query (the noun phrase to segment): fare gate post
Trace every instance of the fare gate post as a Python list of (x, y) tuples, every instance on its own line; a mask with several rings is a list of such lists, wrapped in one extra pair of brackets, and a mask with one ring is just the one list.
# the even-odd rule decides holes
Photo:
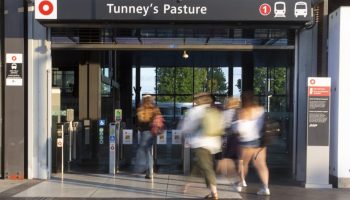
[(109, 173), (114, 175), (119, 172), (119, 159), (120, 147), (119, 143), (120, 127), (121, 122), (122, 118), (122, 110), (120, 109), (116, 109), (114, 115), (114, 119), (115, 121), (109, 124)]
[(111, 122), (109, 125), (109, 173), (115, 175), (116, 171), (116, 124), (115, 122)]

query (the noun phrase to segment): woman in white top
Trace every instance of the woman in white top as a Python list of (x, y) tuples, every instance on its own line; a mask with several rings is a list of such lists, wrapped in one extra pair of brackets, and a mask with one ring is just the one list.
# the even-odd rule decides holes
[[(259, 195), (270, 195), (270, 191), (268, 187), (269, 173), (266, 162), (266, 147), (262, 145), (262, 140), (264, 125), (264, 108), (256, 103), (254, 100), (255, 99), (253, 93), (249, 91), (242, 94), (242, 99), (243, 107), (240, 111), (238, 115), (237, 130), (239, 134), (240, 143), (241, 151), (241, 158), (243, 161), (243, 168), (244, 176), (246, 176), (248, 172), (248, 167), (251, 160), (259, 176), (263, 186), (257, 193)], [(234, 187), (238, 191), (242, 191), (242, 184), (239, 184)]]

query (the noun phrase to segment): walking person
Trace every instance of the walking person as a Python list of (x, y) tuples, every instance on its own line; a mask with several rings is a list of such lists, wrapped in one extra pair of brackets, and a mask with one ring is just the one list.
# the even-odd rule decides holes
[(238, 114), (240, 107), (240, 99), (231, 97), (232, 98), (227, 98), (225, 102), (223, 116), (224, 114), (225, 132), (222, 141), (222, 160), (219, 161), (217, 169), (217, 173), (223, 174), (224, 175), (231, 180), (234, 184), (238, 182), (242, 182), (243, 186), (246, 186), (243, 173), (243, 162), (240, 158), (239, 136), (236, 130), (236, 125), (238, 118)]
[(153, 179), (153, 161), (152, 150), (154, 139), (156, 135), (152, 133), (152, 127), (154, 130), (154, 124), (163, 123), (158, 120), (158, 116), (162, 116), (161, 115), (160, 109), (155, 105), (154, 101), (154, 97), (150, 95), (143, 95), (141, 105), (137, 109), (137, 121), (138, 129), (141, 133), (141, 137), (139, 146), (137, 151), (136, 158), (136, 172), (142, 172), (146, 171), (145, 179)]
[[(266, 156), (267, 152), (266, 147), (263, 143), (264, 116), (265, 112), (263, 107), (257, 104), (254, 97), (253, 92), (249, 91), (250, 92), (243, 92), (242, 97), (243, 108), (240, 111), (238, 115), (237, 130), (239, 132), (239, 136), (241, 151), (241, 158), (243, 161), (243, 169), (244, 175), (243, 179), (247, 175), (250, 161), (252, 162), (257, 172), (262, 183), (262, 188), (256, 193), (259, 195), (270, 195), (270, 191), (268, 186), (269, 178), (269, 171), (266, 162)], [(242, 182), (235, 185), (234, 188), (235, 190), (241, 192), (243, 184)]]
[[(194, 100), (195, 106), (187, 112), (186, 116), (182, 123), (181, 129), (184, 134), (190, 134), (190, 139), (189, 143), (194, 153), (194, 165), (191, 170), (191, 174), (194, 174), (194, 169), (198, 169), (199, 171), (204, 177), (206, 184), (210, 191), (210, 193), (204, 198), (214, 199), (218, 199), (217, 185), (216, 181), (216, 177), (214, 169), (213, 155), (221, 151), (221, 134), (223, 134), (223, 116), (217, 109), (212, 107), (213, 99), (209, 93), (199, 93), (194, 96)], [(215, 122), (216, 127), (209, 127), (211, 122), (206, 122), (207, 117), (210, 118), (208, 111), (210, 109), (215, 109), (219, 115), (214, 116), (215, 114), (212, 115), (212, 122), (216, 121)], [(218, 136), (217, 134), (210, 135), (206, 133), (211, 132), (207, 129), (217, 129)]]

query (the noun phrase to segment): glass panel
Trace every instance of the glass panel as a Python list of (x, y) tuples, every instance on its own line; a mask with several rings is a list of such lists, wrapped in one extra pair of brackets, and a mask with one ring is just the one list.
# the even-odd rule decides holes
[(132, 92), (132, 96), (133, 106), (135, 106), (135, 101), (136, 95), (134, 87), (135, 89), (136, 87), (136, 70), (135, 65), (132, 69), (132, 89), (133, 87)]
[(101, 96), (106, 97), (111, 96), (111, 86), (107, 84), (103, 83), (101, 85)]
[(74, 71), (53, 71), (52, 77), (53, 81), (52, 85), (55, 87), (59, 87), (61, 90), (63, 94), (72, 94), (74, 90), (74, 86), (75, 82), (74, 77)]
[(156, 68), (154, 67), (150, 67), (148, 68), (141, 68), (140, 71), (141, 91), (141, 95), (147, 93), (155, 94), (155, 89), (156, 85), (155, 82), (156, 72)]
[(209, 68), (194, 68), (194, 92), (195, 94), (200, 92), (209, 91), (208, 82), (207, 77), (208, 79), (208, 74)]
[[(174, 71), (175, 71), (174, 67), (169, 68), (167, 67), (160, 67), (156, 69), (157, 73), (156, 72), (157, 78), (157, 94), (174, 94), (175, 86), (174, 81), (175, 83), (175, 75)], [(171, 100), (164, 97), (162, 101)]]
[(176, 96), (175, 99), (175, 103), (176, 101), (175, 108), (175, 116), (173, 126), (174, 129), (177, 129), (178, 125), (178, 124), (183, 117), (187, 110), (193, 107), (193, 95), (191, 94), (192, 95)]
[(210, 88), (209, 91), (211, 91), (212, 94), (227, 94), (228, 90), (228, 67), (213, 67), (215, 68), (210, 68), (209, 77)]
[(269, 111), (272, 112), (287, 112), (287, 98), (284, 96), (273, 96), (270, 98), (269, 107)]
[(276, 68), (272, 68), (271, 76), (272, 78), (272, 90), (273, 94), (278, 95), (285, 95), (286, 93), (286, 83), (287, 79), (286, 68), (282, 67), (274, 67)]
[[(167, 129), (171, 128), (173, 127), (174, 115), (174, 97), (172, 96), (157, 96), (157, 106), (159, 107), (162, 114), (165, 120)], [(168, 101), (164, 101), (164, 99), (168, 99)]]
[(266, 95), (267, 91), (267, 68), (265, 67), (255, 67), (254, 70), (254, 94), (259, 95)]
[[(178, 94), (192, 94), (193, 92), (193, 68), (189, 67), (177, 67), (179, 68), (175, 68), (175, 93)], [(190, 96), (183, 96), (183, 98), (179, 98), (183, 101), (191, 101), (191, 98), (193, 97), (187, 98)]]
[(242, 84), (242, 67), (234, 67), (233, 70), (233, 89), (232, 93), (234, 97), (239, 97), (241, 96)]

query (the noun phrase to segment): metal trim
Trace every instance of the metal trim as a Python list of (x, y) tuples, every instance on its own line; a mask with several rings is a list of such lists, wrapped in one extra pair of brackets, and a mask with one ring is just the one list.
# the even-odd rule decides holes
[(96, 50), (94, 51), (101, 50), (153, 50), (151, 51), (158, 50), (180, 50), (203, 51), (209, 50), (214, 51), (220, 51), (235, 50), (241, 51), (264, 50), (295, 50), (295, 45), (279, 46), (253, 45), (156, 45), (152, 44), (148, 45), (130, 44), (78, 44), (56, 43), (52, 43), (51, 48), (54, 50)]

